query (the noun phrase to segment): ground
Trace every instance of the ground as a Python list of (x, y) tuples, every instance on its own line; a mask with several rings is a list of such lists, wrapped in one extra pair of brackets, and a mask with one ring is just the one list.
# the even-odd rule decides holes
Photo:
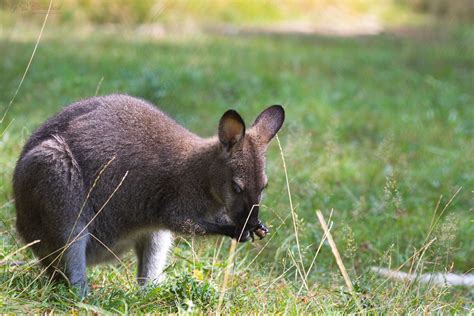
[[(395, 282), (372, 274), (370, 267), (377, 266), (416, 272), (447, 271), (466, 273), (474, 268), (474, 235), (472, 193), (474, 189), (473, 103), (474, 31), (469, 27), (437, 30), (424, 37), (400, 36), (392, 34), (344, 38), (307, 34), (200, 34), (149, 38), (126, 32), (96, 29), (86, 34), (67, 29), (53, 28), (45, 32), (24, 82), (0, 127), (0, 256), (5, 259), (0, 267), (0, 311), (5, 312), (91, 311), (116, 313), (165, 311), (282, 312), (355, 312), (361, 309), (367, 312), (450, 312), (466, 313), (473, 308), (473, 289)], [(282, 152), (275, 139), (269, 148), (267, 169), (270, 182), (263, 201), (262, 219), (271, 228), (271, 235), (263, 240), (237, 246), (233, 268), (229, 259), (230, 239), (180, 237), (171, 255), (167, 281), (159, 287), (140, 290), (134, 282), (135, 260), (131, 253), (118, 262), (89, 269), (89, 278), (93, 293), (82, 302), (63, 284), (50, 284), (35, 264), (32, 253), (23, 247), (15, 231), (15, 214), (11, 183), (12, 171), (23, 144), (34, 129), (64, 106), (78, 99), (114, 92), (125, 93), (150, 100), (189, 129), (203, 136), (215, 135), (219, 118), (226, 109), (233, 108), (240, 112), (248, 124), (264, 108), (272, 104), (283, 104), (287, 114), (285, 125), (279, 134)], [(0, 114), (4, 113), (13, 96), (30, 57), (38, 34), (38, 28), (0, 34)], [(331, 215), (331, 231), (355, 289), (355, 296), (348, 292), (327, 242), (318, 250), (323, 234), (315, 210), (321, 210), (328, 222)], [(286, 175), (288, 180), (294, 210), (290, 206)], [(225, 292), (222, 283), (227, 270), (228, 279)], [(282, 153), (286, 162), (287, 174), (283, 166)]]

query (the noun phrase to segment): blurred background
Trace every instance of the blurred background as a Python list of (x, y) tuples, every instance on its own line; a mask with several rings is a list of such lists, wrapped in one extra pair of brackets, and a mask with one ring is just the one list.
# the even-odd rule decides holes
[[(472, 312), (474, 294), (471, 287), (444, 287), (433, 284), (398, 282), (375, 275), (369, 268), (374, 266), (418, 274), (439, 272), (472, 273), (474, 266), (474, 141), (474, 0), (300, 0), (289, 1), (186, 0), (102, 0), (26, 1), (0, 0), (0, 258), (28, 263), (24, 265), (0, 265), (0, 311), (5, 312), (86, 311), (122, 313), (133, 312), (222, 311), (230, 313), (356, 312), (362, 308), (367, 312), (388, 313)], [(122, 262), (94, 268), (89, 273), (94, 294), (83, 305), (76, 303), (70, 291), (43, 278), (35, 279), (39, 272), (32, 255), (17, 238), (11, 176), (23, 144), (35, 128), (67, 104), (83, 98), (118, 92), (148, 99), (195, 133), (205, 137), (216, 134), (218, 118), (230, 107), (240, 112), (248, 125), (269, 104), (283, 104), (288, 117), (279, 135), (282, 151), (275, 139), (268, 151), (267, 172), (270, 180), (260, 216), (272, 231), (268, 239), (239, 246), (229, 287), (223, 303), (217, 302), (228, 261), (228, 238), (195, 239), (188, 236), (179, 237), (168, 268), (169, 282), (159, 288), (142, 293), (133, 282), (135, 260), (130, 252)], [(327, 243), (320, 243), (324, 235), (314, 213), (320, 209), (331, 224), (331, 230), (355, 288), (356, 297), (348, 293)], [(289, 182), (293, 207), (289, 203), (286, 176)], [(282, 154), (288, 171), (283, 168)]]
[[(81, 29), (86, 26), (117, 27), (134, 29), (139, 35), (162, 36), (171, 33), (196, 33), (210, 31), (225, 33), (266, 31), (271, 32), (294, 32), (307, 34), (350, 35), (379, 34), (383, 32), (397, 30), (401, 32), (404, 27), (427, 26), (440, 23), (470, 23), (474, 18), (474, 5), (472, 0), (317, 0), (272, 1), (232, 0), (213, 0), (209, 1), (187, 0), (141, 0), (137, 1), (115, 0), (64, 0), (52, 2), (50, 20), (63, 26), (80, 25)], [(3, 0), (0, 2), (2, 27), (10, 27), (17, 22), (31, 22), (42, 19), (48, 9), (49, 0)]]

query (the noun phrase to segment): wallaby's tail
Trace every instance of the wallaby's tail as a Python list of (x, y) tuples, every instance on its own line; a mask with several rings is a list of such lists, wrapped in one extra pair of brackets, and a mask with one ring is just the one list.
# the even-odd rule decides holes
[(425, 273), (420, 275), (416, 273), (407, 273), (389, 269), (378, 267), (371, 267), (371, 271), (382, 276), (392, 279), (402, 281), (406, 281), (413, 282), (417, 281), (423, 283), (429, 283), (437, 285), (446, 286), (461, 286), (474, 287), (474, 274), (465, 274), (443, 273)]

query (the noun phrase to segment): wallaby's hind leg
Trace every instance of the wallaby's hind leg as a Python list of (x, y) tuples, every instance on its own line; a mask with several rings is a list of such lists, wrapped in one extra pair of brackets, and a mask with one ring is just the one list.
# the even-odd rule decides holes
[(75, 287), (78, 291), (78, 293), (81, 297), (85, 297), (88, 293), (88, 288), (86, 270), (86, 248), (87, 242), (86, 238), (83, 238), (73, 243), (65, 250), (64, 255), (64, 260), (66, 268), (66, 275), (71, 285)]
[(161, 282), (164, 278), (163, 270), (165, 267), (168, 253), (172, 245), (173, 239), (172, 233), (167, 230), (159, 230), (159, 231), (143, 235), (137, 240), (135, 248), (138, 261), (138, 267), (137, 280), (140, 285), (145, 285), (149, 283), (156, 283)]
[[(82, 234), (83, 238), (77, 238), (75, 242), (74, 240), (78, 232), (77, 229), (68, 242), (66, 238), (56, 240), (57, 245), (63, 245), (55, 250), (44, 255), (45, 256), (39, 255), (42, 265), (48, 274), (56, 281), (66, 281), (75, 288), (80, 297), (84, 297), (89, 293), (88, 289), (86, 269), (86, 257), (87, 235)], [(43, 248), (41, 253), (45, 253)]]
[(66, 143), (61, 137), (55, 135), (43, 141), (23, 155), (17, 165), (14, 176), (14, 188), (16, 203), (18, 232), (26, 242), (41, 240), (32, 246), (34, 252), (40, 259), (45, 258), (42, 263), (50, 273), (57, 270), (66, 276), (71, 284), (77, 287), (82, 296), (87, 292), (86, 268), (86, 251), (88, 236), (85, 227), (86, 219), (85, 214), (78, 216), (85, 199), (82, 178), (79, 168)]

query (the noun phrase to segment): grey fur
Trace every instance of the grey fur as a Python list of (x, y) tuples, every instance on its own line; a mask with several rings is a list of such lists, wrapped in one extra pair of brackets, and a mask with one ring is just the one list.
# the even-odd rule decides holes
[[(124, 95), (112, 95), (82, 100), (67, 107), (35, 131), (24, 147), (14, 172), (13, 185), (17, 214), (17, 230), (26, 242), (41, 240), (31, 248), (48, 270), (61, 269), (73, 285), (79, 288), (82, 295), (87, 293), (86, 265), (101, 263), (114, 257), (105, 247), (117, 254), (134, 247), (138, 258), (138, 280), (142, 283), (159, 279), (172, 238), (171, 232), (200, 235), (218, 234), (236, 238), (244, 231), (240, 241), (245, 241), (253, 236), (252, 232), (262, 225), (258, 218), (258, 206), (254, 207), (248, 223), (243, 227), (252, 207), (260, 203), (261, 193), (266, 183), (265, 168), (265, 154), (268, 143), (280, 128), (285, 117), (282, 106), (273, 106), (262, 112), (251, 128), (247, 130), (239, 114), (231, 110), (225, 113), (219, 123), (218, 136), (205, 139), (190, 132), (152, 105), (140, 99)], [(75, 240), (58, 259), (57, 250), (64, 246), (68, 240)]]

